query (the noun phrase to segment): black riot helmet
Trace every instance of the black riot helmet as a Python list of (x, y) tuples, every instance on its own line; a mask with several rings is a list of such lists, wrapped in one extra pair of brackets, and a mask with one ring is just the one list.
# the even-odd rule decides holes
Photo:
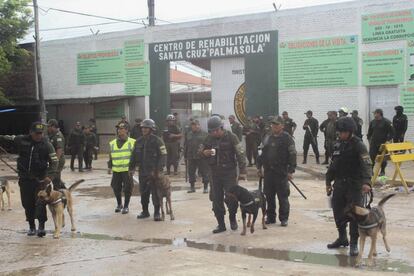
[(339, 132), (348, 132), (353, 133), (355, 132), (357, 128), (354, 120), (350, 117), (343, 117), (338, 120), (336, 124), (336, 130)]
[(156, 126), (154, 121), (151, 119), (146, 119), (142, 121), (140, 126), (143, 128), (149, 128), (153, 130), (156, 130)]
[(207, 123), (208, 128), (208, 132), (211, 132), (217, 129), (222, 128), (223, 128), (223, 124), (222, 119), (218, 116), (211, 116)]

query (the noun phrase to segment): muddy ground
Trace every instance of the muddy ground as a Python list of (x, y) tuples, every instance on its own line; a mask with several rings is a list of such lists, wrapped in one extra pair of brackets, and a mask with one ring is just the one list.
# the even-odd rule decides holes
[[(86, 179), (74, 193), (74, 203), (77, 231), (71, 234), (68, 220), (60, 240), (54, 240), (51, 233), (53, 222), (50, 216), (46, 226), (49, 231), (45, 238), (27, 237), (25, 233), (27, 227), (20, 201), (19, 189), (16, 180), (11, 180), (12, 192), (12, 211), (0, 211), (0, 275), (62, 275), (72, 273), (79, 275), (246, 275), (361, 275), (387, 275), (414, 274), (414, 241), (413, 194), (400, 193), (385, 205), (391, 253), (387, 253), (380, 238), (378, 244), (378, 256), (375, 266), (354, 268), (354, 259), (347, 256), (347, 249), (328, 250), (325, 245), (336, 238), (336, 232), (331, 211), (328, 207), (323, 180), (317, 177), (326, 169), (311, 163), (296, 172), (295, 181), (307, 196), (305, 201), (291, 186), (291, 213), (288, 228), (275, 224), (264, 230), (257, 224), (255, 233), (240, 237), (240, 230), (214, 235), (210, 232), (216, 225), (208, 195), (202, 193), (200, 183), (196, 193), (187, 194), (187, 184), (182, 176), (172, 177), (174, 189), (173, 198), (174, 221), (155, 222), (151, 219), (137, 220), (136, 216), (140, 209), (138, 190), (136, 185), (128, 215), (114, 214), (115, 200), (109, 185), (111, 176), (105, 170), (106, 161), (103, 156), (93, 164), (96, 169), (91, 172), (79, 173), (65, 169), (63, 175), (65, 182), (70, 183), (80, 178)], [(251, 170), (251, 179), (240, 184), (254, 190), (257, 185)], [(15, 179), (9, 169), (1, 164), (0, 175)], [(377, 190), (376, 203), (382, 195), (394, 190), (390, 188)], [(414, 171), (411, 165), (405, 168), (409, 172)], [(393, 175), (390, 168), (387, 173)]]

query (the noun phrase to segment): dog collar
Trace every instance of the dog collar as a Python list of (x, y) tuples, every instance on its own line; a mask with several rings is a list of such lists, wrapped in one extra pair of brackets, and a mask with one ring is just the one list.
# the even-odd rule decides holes
[(55, 201), (49, 204), (53, 205), (56, 205), (62, 202), (62, 198), (60, 198)]
[(240, 203), (241, 208), (242, 207), (246, 207), (251, 205), (255, 203), (254, 202), (253, 200), (249, 202), (244, 204), (242, 203)]
[(378, 223), (374, 223), (369, 225), (364, 225), (358, 224), (358, 227), (362, 229), (369, 229), (374, 228), (378, 226)]

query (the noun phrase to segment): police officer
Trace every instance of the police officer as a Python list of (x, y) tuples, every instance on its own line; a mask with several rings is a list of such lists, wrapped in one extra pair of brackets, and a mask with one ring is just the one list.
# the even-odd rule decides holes
[[(372, 173), (370, 158), (366, 148), (361, 139), (353, 135), (356, 128), (355, 122), (351, 117), (338, 119), (337, 125), (337, 129), (339, 133), (339, 141), (336, 143), (331, 163), (326, 174), (326, 192), (329, 197), (333, 190), (332, 203), (334, 217), (339, 236), (339, 238), (326, 246), (331, 249), (349, 245), (346, 231), (347, 223), (350, 222), (350, 249), (349, 253), (352, 257), (358, 255), (358, 226), (355, 220), (349, 220), (345, 213), (345, 207), (351, 204), (362, 206), (363, 198), (363, 193), (367, 193), (371, 190), (370, 181)], [(331, 182), (334, 181), (333, 188)]]
[(394, 139), (394, 143), (399, 143), (404, 142), (404, 137), (407, 130), (408, 125), (408, 121), (407, 117), (404, 113), (403, 115), (404, 110), (402, 106), (396, 106), (395, 108), (396, 114), (393, 118), (393, 124), (395, 131)]
[(189, 193), (195, 192), (196, 173), (197, 169), (202, 178), (202, 181), (204, 185), (203, 193), (208, 193), (208, 189), (209, 179), (206, 161), (202, 158), (199, 153), (200, 147), (209, 134), (201, 130), (200, 124), (198, 120), (193, 120), (191, 123), (191, 130), (187, 133), (184, 146), (184, 155), (187, 163), (189, 176), (190, 188)]
[(138, 118), (136, 119), (135, 120), (135, 124), (133, 128), (131, 130), (130, 134), (131, 138), (135, 139), (136, 141), (139, 137), (143, 136), (142, 135), (141, 125), (142, 119)]
[(339, 116), (339, 118), (346, 117), (347, 117), (349, 112), (348, 108), (344, 107), (341, 107), (338, 112)]
[(129, 169), (131, 176), (134, 172), (137, 165), (139, 168), (139, 185), (141, 197), (142, 211), (136, 218), (141, 219), (149, 217), (149, 213), (148, 208), (150, 195), (152, 194), (152, 200), (154, 207), (154, 221), (161, 221), (159, 210), (160, 208), (157, 193), (155, 187), (149, 183), (149, 176), (159, 174), (165, 165), (165, 162), (167, 153), (166, 148), (162, 139), (152, 133), (156, 128), (155, 122), (151, 119), (145, 119), (141, 124), (143, 135), (136, 142), (131, 158)]
[(362, 139), (363, 136), (362, 133), (363, 120), (358, 116), (358, 112), (357, 110), (353, 110), (351, 114), (352, 119), (353, 118), (357, 128), (355, 133), (353, 134), (356, 136)]
[(327, 146), (328, 144), (327, 142), (327, 138), (326, 133), (328, 124), (330, 121), (331, 115), (331, 111), (328, 111), (327, 114), (327, 119), (322, 122), (319, 127), (320, 131), (324, 134), (325, 142), (324, 141), (325, 157), (325, 161), (321, 164), (328, 164), (329, 154), (329, 150)]
[(97, 147), (97, 140), (96, 136), (91, 130), (91, 126), (85, 126), (84, 130), (85, 142), (84, 159), (85, 163), (85, 167), (88, 171), (92, 169), (92, 165), (93, 153), (94, 151)]
[(73, 172), (74, 170), (74, 161), (76, 157), (78, 160), (78, 166), (79, 172), (83, 172), (83, 167), (82, 169), (83, 164), (82, 159), (83, 161), (83, 154), (85, 142), (85, 137), (83, 131), (82, 131), (80, 122), (76, 122), (75, 128), (72, 130), (69, 136), (68, 142), (68, 146), (70, 150), (71, 156), (71, 160), (70, 167)]
[(318, 164), (320, 163), (319, 158), (319, 153), (317, 141), (317, 137), (319, 124), (318, 120), (313, 117), (313, 112), (310, 110), (305, 113), (307, 117), (303, 126), (305, 133), (303, 145), (303, 164), (307, 164), (307, 156), (309, 148), (310, 144), (311, 145), (315, 155), (316, 159), (316, 163)]
[(64, 137), (59, 128), (58, 121), (54, 119), (50, 119), (48, 122), (47, 130), (49, 141), (53, 146), (55, 150), (57, 158), (59, 161), (56, 173), (53, 179), (53, 187), (55, 190), (66, 189), (64, 183), (61, 179), (61, 173), (64, 167), (65, 161), (64, 148), (65, 150), (65, 141)]
[(96, 121), (95, 119), (91, 118), (89, 121), (90, 131), (95, 134), (96, 138), (96, 146), (93, 151), (94, 156), (94, 160), (96, 160), (98, 159), (99, 143), (99, 137), (97, 132)]
[(118, 123), (116, 127), (118, 127), (118, 125), (122, 123), (122, 125), (123, 123), (125, 127), (126, 125), (128, 132), (130, 129), (130, 125), (128, 121), (127, 120), (125, 115), (124, 114), (121, 118), (121, 119)]
[(260, 129), (257, 123), (255, 122), (258, 120), (252, 120), (250, 119), (243, 129), (243, 134), (245, 135), (246, 151), (247, 158), (248, 162), (248, 166), (251, 167), (256, 163), (258, 152), (258, 146), (260, 143)]
[[(108, 173), (113, 173), (111, 183), (117, 202), (117, 205), (115, 209), (115, 213), (121, 212), (125, 214), (129, 213), (129, 205), (133, 187), (133, 182), (132, 177), (129, 173), (130, 161), (135, 143), (135, 139), (128, 137), (128, 132), (127, 125), (123, 123), (119, 123), (117, 130), (117, 138), (113, 140), (109, 143), (110, 149), (110, 158), (108, 162)], [(122, 206), (122, 191), (124, 191), (124, 203)]]
[(295, 131), (297, 127), (297, 125), (289, 116), (287, 111), (283, 111), (282, 116), (283, 116), (283, 120), (284, 130), (288, 133), (293, 137)]
[[(323, 127), (323, 131), (325, 135), (325, 160), (322, 164), (328, 164), (333, 152), (334, 145), (337, 139), (336, 125), (337, 119), (337, 112), (335, 111), (330, 111), (329, 114), (329, 118), (324, 128)], [(321, 130), (322, 132), (322, 128), (321, 126)]]
[(230, 123), (232, 132), (236, 135), (240, 142), (242, 141), (243, 130), (240, 123), (236, 121), (236, 119), (234, 115), (230, 115), (228, 118), (229, 122)]
[[(296, 166), (296, 154), (297, 154), (294, 141), (291, 135), (284, 131), (284, 121), (282, 117), (278, 116), (271, 121), (272, 134), (266, 137), (263, 143), (262, 155), (259, 155), (257, 168), (259, 177), (264, 177), (264, 190), (268, 206), (267, 209), (267, 224), (272, 224), (276, 222), (276, 205), (275, 196), (277, 195), (279, 203), (279, 218), (282, 226), (287, 226), (289, 216), (290, 206), (288, 198), (290, 194), (288, 179), (292, 181)], [(262, 168), (264, 168), (264, 175), (262, 169)]]
[[(382, 144), (386, 143), (387, 141), (391, 141), (394, 136), (394, 129), (391, 122), (387, 119), (383, 117), (383, 109), (376, 109), (374, 112), (374, 119), (370, 123), (367, 135), (370, 147), (369, 148), (369, 153), (374, 167), (376, 157)], [(385, 169), (387, 164), (385, 159), (381, 165), (381, 170), (380, 175), (385, 175)]]
[(182, 137), (181, 129), (177, 124), (175, 116), (170, 114), (166, 117), (167, 124), (167, 128), (164, 132), (163, 137), (167, 151), (167, 170), (166, 174), (169, 175), (170, 173), (170, 167), (173, 166), (174, 171), (174, 175), (178, 175), (178, 168), (180, 156), (180, 140)]
[(44, 136), (45, 126), (40, 122), (34, 122), (31, 126), (29, 135), (9, 136), (0, 136), (0, 140), (7, 140), (12, 141), (16, 147), (19, 156), (17, 160), (17, 166), (21, 199), (22, 205), (25, 210), (26, 220), (29, 224), (29, 230), (27, 234), (30, 236), (36, 235), (36, 230), (35, 219), (38, 219), (39, 225), (37, 233), (39, 237), (45, 236), (45, 223), (47, 220), (46, 206), (37, 202), (37, 195), (40, 190), (45, 188), (45, 185), (50, 183), (56, 172), (58, 165), (58, 160), (55, 151), (53, 147)]
[[(235, 134), (224, 129), (222, 119), (217, 116), (212, 116), (208, 121), (208, 129), (209, 135), (204, 141), (200, 150), (201, 154), (206, 158), (210, 169), (212, 183), (211, 184), (213, 204), (213, 209), (218, 225), (213, 231), (213, 233), (219, 233), (226, 230), (224, 219), (225, 212), (224, 201), (224, 193), (231, 187), (237, 184), (237, 180), (246, 180), (246, 159), (245, 154), (238, 139)], [(236, 230), (238, 226), (236, 219), (236, 215), (238, 204), (226, 201), (229, 213), (229, 217), (232, 230)], [(239, 168), (239, 177), (237, 177), (237, 165)]]

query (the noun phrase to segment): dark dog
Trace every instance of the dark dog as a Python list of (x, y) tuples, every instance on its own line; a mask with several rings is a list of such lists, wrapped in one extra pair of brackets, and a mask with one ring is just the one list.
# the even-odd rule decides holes
[(8, 209), (9, 211), (12, 210), (11, 207), (11, 188), (8, 180), (4, 178), (0, 180), (0, 207), (2, 211), (5, 210), (5, 201), (3, 197), (4, 192), (5, 193), (8, 201)]
[(354, 205), (350, 206), (346, 211), (346, 214), (358, 222), (358, 227), (360, 238), (360, 250), (359, 254), (357, 258), (357, 265), (361, 264), (362, 257), (367, 236), (371, 238), (371, 246), (370, 251), (368, 257), (368, 265), (372, 266), (373, 262), (373, 257), (377, 255), (376, 245), (377, 239), (377, 235), (379, 231), (382, 233), (383, 239), (387, 252), (390, 252), (390, 248), (387, 241), (386, 236), (386, 221), (385, 214), (383, 208), (384, 203), (396, 194), (390, 194), (381, 199), (377, 206), (369, 209)]
[[(246, 235), (246, 228), (250, 226), (250, 232), (254, 234), (254, 224), (257, 218), (259, 209), (263, 210), (262, 211), (262, 225), (263, 229), (267, 229), (265, 224), (266, 204), (266, 199), (264, 194), (262, 190), (262, 180), (260, 180), (259, 185), (259, 189), (254, 191), (250, 191), (238, 185), (231, 187), (226, 193), (226, 197), (230, 200), (234, 200), (240, 203), (241, 213), (242, 211), (243, 229), (240, 235)], [(248, 221), (246, 225), (246, 214), (248, 214)], [(251, 222), (251, 217), (253, 214), (253, 219)]]
[(72, 191), (81, 183), (85, 181), (83, 179), (78, 181), (73, 184), (67, 189), (57, 191), (53, 190), (51, 184), (47, 185), (46, 189), (39, 191), (38, 196), (38, 200), (43, 204), (47, 204), (52, 214), (55, 226), (54, 238), (59, 240), (61, 229), (65, 225), (64, 220), (64, 210), (67, 204), (67, 210), (69, 214), (71, 222), (71, 231), (76, 231), (76, 229), (73, 217), (73, 208)]
[(166, 210), (166, 213), (170, 215), (170, 220), (174, 220), (175, 219), (173, 214), (171, 200), (171, 183), (169, 177), (165, 175), (158, 173), (156, 173), (151, 175), (149, 181), (152, 183), (150, 184), (155, 186), (161, 210), (162, 219), (163, 221), (165, 220), (165, 216), (163, 204), (163, 199), (165, 196), (166, 200), (165, 206)]

